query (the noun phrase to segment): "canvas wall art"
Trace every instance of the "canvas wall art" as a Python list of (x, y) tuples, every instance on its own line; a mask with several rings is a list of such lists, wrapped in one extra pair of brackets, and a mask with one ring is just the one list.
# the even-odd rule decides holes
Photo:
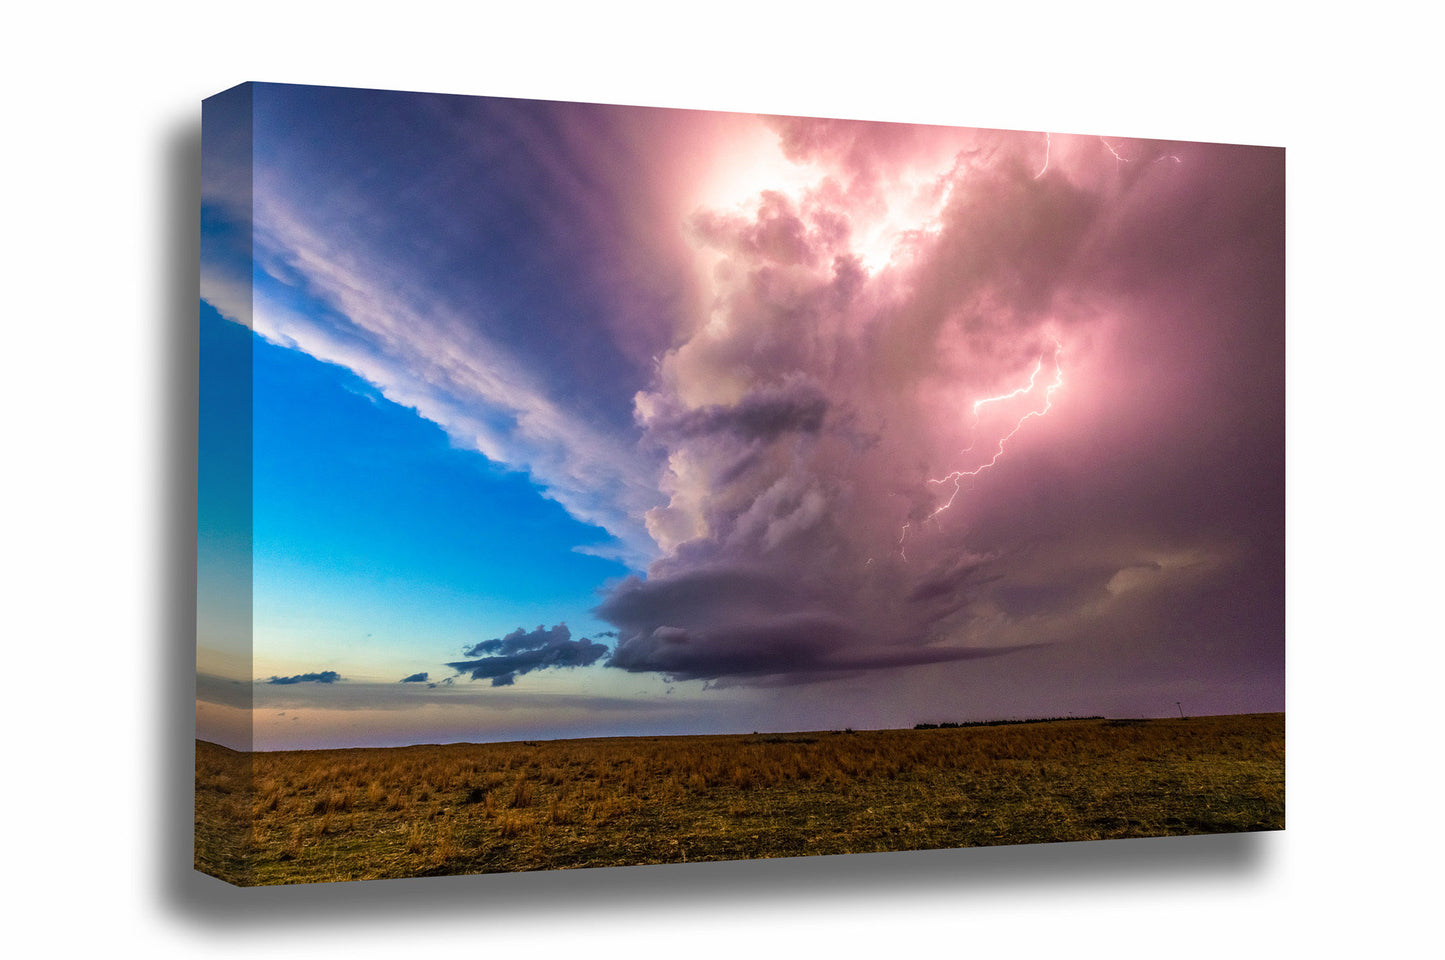
[(1284, 828), (1285, 562), (1285, 161), (1282, 147), (1141, 139), (1124, 131), (1052, 133), (255, 83), (204, 101), (201, 222), (195, 868), (236, 885), (280, 884), (1275, 830)]

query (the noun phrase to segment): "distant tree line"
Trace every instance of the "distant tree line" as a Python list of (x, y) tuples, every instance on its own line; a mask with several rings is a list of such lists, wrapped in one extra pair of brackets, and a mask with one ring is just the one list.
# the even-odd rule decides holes
[(971, 727), (985, 727), (1009, 725), (1059, 722), (1074, 720), (1101, 720), (1106, 718), (1100, 716), (1080, 716), (1076, 717), (1055, 717), (1014, 720), (999, 720), (931, 723), (919, 723), (914, 726), (914, 730), (943, 729), (949, 729)]

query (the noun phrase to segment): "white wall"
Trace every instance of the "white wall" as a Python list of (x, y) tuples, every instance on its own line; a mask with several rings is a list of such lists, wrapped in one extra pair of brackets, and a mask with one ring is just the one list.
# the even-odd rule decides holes
[[(1440, 515), (1428, 453), (1438, 444), (1440, 139), (1430, 32), (1405, 3), (1377, 3), (1339, 23), (1312, 9), (1297, 21), (1260, 3), (1009, 4), (985, 14), (942, 3), (821, 4), (800, 13), (787, 4), (556, 4), (525, 15), (475, 4), (398, 3), (358, 17), (355, 4), (205, 5), (140, 1), (78, 10), (28, 4), (8, 14), (4, 94), (4, 377), (7, 605), (5, 853), (11, 943), (33, 941), (30, 955), (101, 953), (129, 941), (141, 956), (314, 956), (650, 954), (863, 955), (929, 949), (929, 955), (1045, 957), (1266, 955), (1328, 947), (1393, 955), (1424, 929), (1436, 892), (1434, 691), (1441, 631), (1433, 609)], [(1284, 834), (401, 882), (241, 892), (187, 873), (189, 669), (186, 659), (190, 357), (199, 99), (247, 79), (891, 119), (1286, 145), (1290, 175), (1290, 413), (1289, 830)]]

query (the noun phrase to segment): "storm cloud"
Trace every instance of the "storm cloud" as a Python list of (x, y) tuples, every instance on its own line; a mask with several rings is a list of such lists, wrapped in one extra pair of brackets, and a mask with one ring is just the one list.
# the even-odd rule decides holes
[[(576, 605), (612, 628), (575, 641), (563, 623), (472, 643), (449, 668), (502, 687), (535, 670), (592, 665), (720, 686), (796, 687), (843, 679), (877, 702), (1062, 703), (1062, 692), (1140, 709), (1186, 683), (1221, 692), (1221, 705), (1282, 709), (1284, 632), (1284, 150), (1268, 147), (461, 98), (426, 99), (289, 90), (267, 108), (301, 131), (319, 109), (347, 136), (284, 138), (257, 155), (257, 258), (270, 278), (256, 287), (256, 334), (358, 372), (386, 397), (440, 425), (455, 444), (526, 474), (539, 492), (611, 537), (590, 551), (621, 559), (628, 570)], [(207, 267), (207, 296), (228, 317), (225, 277)], [(329, 309), (283, 309), (303, 287)], [(418, 135), (352, 146), (396, 124)]]
[(470, 675), (471, 679), (490, 679), (493, 687), (513, 685), (517, 676), (541, 669), (590, 666), (607, 654), (610, 648), (584, 637), (574, 642), (565, 624), (559, 624), (549, 629), (541, 625), (529, 632), (520, 628), (502, 637), (480, 642), (465, 649), (464, 654), (475, 659), (451, 662), (446, 665), (461, 674)]
[(286, 685), (313, 682), (330, 684), (342, 679), (337, 671), (325, 671), (301, 674), (285, 677), (273, 676), (264, 682), (274, 685)]
[(620, 582), (593, 612), (619, 629), (609, 666), (681, 679), (773, 684), (1106, 641), (1115, 666), (1176, 658), (1183, 672), (1197, 668), (1196, 649), (1226, 650), (1233, 670), (1279, 672), (1283, 632), (1283, 152), (1270, 149), (789, 119), (774, 122), (790, 160), (814, 165), (816, 180), (789, 195), (765, 190), (725, 211), (699, 209), (690, 233), (701, 254), (714, 257), (715, 296), (705, 322), (664, 356), (634, 406), (646, 440), (666, 452), (659, 485), (669, 502), (646, 513), (647, 529), (665, 553), (641, 576)]
[(718, 434), (730, 434), (744, 441), (768, 441), (790, 432), (815, 434), (821, 429), (828, 407), (827, 397), (815, 386), (800, 378), (794, 378), (778, 385), (766, 387), (749, 393), (732, 405), (711, 405), (664, 414), (650, 411), (645, 422), (654, 437), (690, 438)]

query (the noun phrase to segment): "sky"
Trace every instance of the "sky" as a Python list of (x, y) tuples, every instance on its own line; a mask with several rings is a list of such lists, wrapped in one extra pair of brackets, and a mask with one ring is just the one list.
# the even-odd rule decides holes
[(260, 84), (207, 101), (203, 148), (197, 736), (259, 749), (589, 736), (891, 727), (926, 722), (1075, 715), (1152, 716), (1284, 710), (1284, 150), (1264, 147)]

